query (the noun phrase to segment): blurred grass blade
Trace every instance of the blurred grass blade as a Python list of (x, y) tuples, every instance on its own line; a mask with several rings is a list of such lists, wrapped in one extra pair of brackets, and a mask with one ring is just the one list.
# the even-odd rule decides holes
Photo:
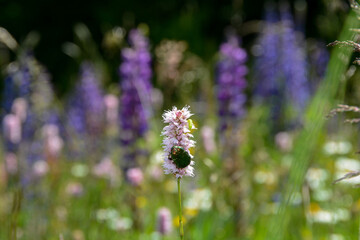
[(0, 42), (1, 42), (7, 46), (10, 49), (14, 51), (17, 49), (18, 45), (16, 41), (8, 31), (4, 28), (0, 27)]
[(30, 31), (32, 32), (28, 33), (24, 41), (21, 46), (25, 48), (26, 49), (33, 49), (39, 44), (40, 40), (40, 35), (39, 33), (35, 31)]
[(71, 42), (65, 42), (62, 46), (62, 51), (67, 55), (75, 59), (80, 59), (81, 55), (81, 51), (80, 47), (75, 44)]
[[(325, 117), (333, 105), (336, 94), (340, 85), (340, 81), (344, 75), (348, 67), (350, 61), (352, 49), (347, 47), (334, 47), (324, 80), (322, 83), (307, 110), (304, 123), (304, 128), (295, 141), (295, 147), (292, 153), (293, 157), (293, 161), (290, 170), (289, 178), (282, 194), (283, 198), (277, 214), (271, 222), (269, 230), (266, 239), (275, 239), (279, 240), (284, 238), (285, 232), (289, 233), (288, 227), (291, 214), (291, 210), (289, 206), (289, 202), (296, 192), (300, 191), (311, 156), (317, 145), (321, 132), (323, 129), (326, 119)], [(350, 40), (354, 39), (354, 32), (349, 29), (359, 27), (360, 23), (354, 11), (350, 11), (339, 38), (340, 41)]]

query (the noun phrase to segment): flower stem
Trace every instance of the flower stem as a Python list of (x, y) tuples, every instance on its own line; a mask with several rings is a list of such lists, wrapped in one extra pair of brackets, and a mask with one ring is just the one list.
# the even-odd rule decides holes
[(177, 180), (178, 186), (179, 204), (179, 219), (180, 235), (180, 239), (183, 240), (184, 236), (183, 224), (182, 215), (181, 197), (181, 188), (180, 183), (181, 179), (180, 176)]

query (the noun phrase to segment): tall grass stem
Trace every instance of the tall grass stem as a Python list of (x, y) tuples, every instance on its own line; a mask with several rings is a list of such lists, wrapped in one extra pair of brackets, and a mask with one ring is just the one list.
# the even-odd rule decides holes
[(180, 239), (183, 240), (184, 238), (183, 222), (182, 217), (182, 213), (181, 196), (181, 178), (177, 178), (178, 191), (179, 201), (179, 219), (180, 235)]

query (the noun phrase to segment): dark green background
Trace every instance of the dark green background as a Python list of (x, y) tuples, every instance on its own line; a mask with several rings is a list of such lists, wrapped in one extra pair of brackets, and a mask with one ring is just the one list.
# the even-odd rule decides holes
[[(68, 90), (70, 74), (76, 72), (78, 67), (73, 60), (64, 54), (61, 49), (62, 44), (67, 41), (73, 41), (74, 37), (73, 28), (75, 24), (81, 22), (88, 26), (101, 52), (101, 42), (105, 32), (115, 26), (121, 26), (127, 29), (134, 27), (141, 23), (145, 23), (149, 26), (151, 43), (154, 48), (163, 39), (175, 39), (188, 41), (189, 50), (202, 57), (205, 61), (209, 61), (215, 54), (224, 36), (224, 29), (231, 25), (237, 29), (241, 35), (242, 28), (247, 24), (255, 23), (262, 18), (266, 4), (264, 0), (164, 0), (144, 1), (134, 0), (130, 1), (100, 0), (74, 1), (16, 0), (6, 1), (0, 0), (0, 25), (8, 30), (20, 43), (29, 32), (34, 30), (40, 33), (41, 40), (35, 51), (36, 56), (49, 70), (53, 77), (56, 92), (61, 95)], [(337, 36), (344, 15), (348, 7), (347, 1), (343, 0), (332, 1), (308, 0), (306, 12), (298, 9), (305, 1), (297, 1), (289, 1), (293, 12), (296, 16), (298, 26), (304, 26), (306, 37), (314, 37), (325, 42), (333, 41)], [(249, 50), (257, 36), (255, 28), (243, 37), (243, 46)], [(116, 82), (114, 73), (112, 81)], [(331, 25), (326, 23), (331, 21)], [(116, 72), (116, 68), (111, 71)]]

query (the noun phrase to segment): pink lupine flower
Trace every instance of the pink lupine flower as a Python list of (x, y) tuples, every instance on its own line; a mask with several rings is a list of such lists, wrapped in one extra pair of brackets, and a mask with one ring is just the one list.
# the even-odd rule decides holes
[(10, 174), (16, 174), (18, 170), (17, 156), (13, 153), (9, 152), (10, 153), (6, 153), (5, 157), (5, 161), (6, 171)]
[(166, 235), (170, 233), (172, 229), (172, 218), (170, 210), (167, 208), (163, 207), (158, 210), (157, 217), (157, 231), (162, 235)]
[(16, 99), (15, 99), (12, 105), (12, 112), (21, 119), (22, 122), (25, 122), (27, 115), (27, 103), (25, 99), (23, 98), (18, 98)]
[(67, 190), (65, 190), (68, 195), (75, 197), (79, 197), (83, 194), (84, 190), (83, 185), (81, 183), (77, 182), (71, 182), (67, 184), (66, 189)]
[(168, 159), (171, 152), (172, 147), (177, 146), (181, 147), (188, 152), (191, 158), (194, 158), (190, 153), (189, 149), (195, 146), (195, 141), (189, 139), (194, 137), (190, 133), (190, 129), (196, 129), (188, 120), (192, 115), (189, 110), (189, 106), (186, 106), (180, 110), (175, 107), (170, 111), (166, 111), (163, 115), (164, 122), (169, 124), (163, 128), (161, 135), (164, 136), (163, 145), (164, 153), (164, 161), (163, 165), (165, 174), (174, 174), (177, 178), (181, 178), (184, 176), (194, 176), (193, 169), (194, 161), (191, 161), (189, 165), (183, 168), (178, 168), (172, 159)]
[(33, 168), (33, 174), (37, 177), (41, 177), (47, 174), (49, 170), (49, 166), (47, 162), (43, 160), (38, 160), (34, 163)]
[(63, 147), (63, 141), (61, 137), (57, 136), (52, 136), (54, 137), (49, 138), (46, 143), (46, 147), (49, 154), (51, 154), (51, 156), (58, 156), (60, 153)]
[(209, 126), (204, 126), (201, 130), (201, 134), (205, 150), (206, 150), (206, 152), (210, 154), (215, 152), (216, 150), (216, 148), (214, 132), (213, 128), (212, 128)]
[(47, 124), (42, 127), (42, 132), (43, 138), (50, 138), (54, 136), (57, 136), (59, 133), (59, 129), (57, 125), (53, 124)]
[(8, 114), (4, 117), (3, 122), (3, 126), (5, 138), (12, 143), (17, 144), (21, 141), (21, 122), (20, 118), (16, 115), (12, 114)]
[(114, 164), (110, 158), (106, 156), (97, 164), (93, 167), (92, 172), (96, 177), (108, 179), (113, 184), (119, 181), (119, 171), (115, 164)]
[(46, 152), (52, 157), (57, 157), (60, 153), (62, 149), (64, 144), (62, 139), (59, 135), (59, 129), (57, 125), (53, 124), (47, 124), (43, 126), (42, 131), (44, 142)]
[(281, 150), (287, 152), (291, 150), (292, 149), (293, 141), (291, 134), (290, 134), (287, 132), (280, 132), (276, 134), (275, 139), (276, 144), (279, 148)]
[(141, 169), (139, 168), (132, 168), (128, 170), (126, 174), (127, 176), (127, 178), (131, 184), (135, 186), (139, 186), (143, 181), (143, 174)]
[(119, 100), (118, 99), (115, 95), (111, 94), (109, 94), (104, 97), (104, 102), (106, 109), (106, 119), (108, 123), (112, 125), (117, 123), (118, 119)]

